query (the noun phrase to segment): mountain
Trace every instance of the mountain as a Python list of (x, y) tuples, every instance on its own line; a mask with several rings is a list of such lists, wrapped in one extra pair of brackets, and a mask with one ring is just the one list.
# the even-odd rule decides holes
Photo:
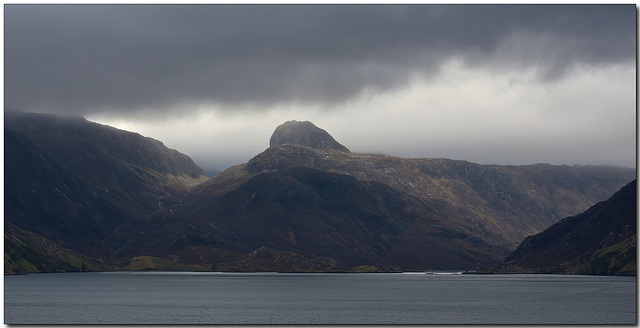
[(296, 144), (318, 149), (333, 149), (343, 151), (349, 151), (346, 147), (337, 142), (331, 135), (324, 130), (317, 127), (312, 123), (308, 121), (298, 122), (300, 121), (288, 121), (276, 128), (270, 139), (270, 147), (286, 144)]
[[(64, 117), (42, 114), (33, 114), (5, 111), (5, 208), (5, 265), (7, 252), (25, 243), (15, 243), (19, 240), (45, 239), (55, 243), (57, 248), (70, 250), (90, 257), (101, 258), (108, 257), (112, 251), (103, 242), (118, 226), (133, 220), (146, 220), (153, 213), (164, 210), (166, 204), (205, 179), (203, 171), (186, 155), (167, 148), (160, 142), (137, 134), (90, 122), (81, 117)], [(37, 249), (41, 253), (49, 251), (38, 247), (49, 243), (34, 242), (28, 247)], [(32, 263), (36, 267), (41, 263)]]
[(198, 179), (204, 172), (187, 156), (175, 150), (165, 147), (162, 142), (141, 135), (88, 121), (80, 116), (60, 116), (47, 114), (27, 113), (12, 111), (5, 111), (5, 131), (10, 131), (25, 136), (31, 141), (39, 145), (47, 145), (52, 154), (64, 156), (66, 161), (74, 161), (83, 160), (79, 157), (88, 157), (92, 159), (97, 155), (84, 153), (89, 150), (99, 152), (101, 156), (108, 156), (132, 167), (137, 167), (163, 174), (170, 174), (177, 177), (184, 175), (190, 178)]
[(311, 122), (289, 121), (276, 128), (270, 140), (270, 147), (244, 164), (233, 166), (209, 180), (187, 156), (165, 147), (159, 141), (73, 117), (7, 112), (5, 118), (5, 241), (5, 264), (40, 271), (52, 271), (53, 263), (37, 263), (43, 254), (57, 254), (59, 270), (93, 269), (103, 265), (113, 269), (142, 270), (298, 271), (377, 271), (455, 269), (471, 270), (498, 266), (526, 236), (540, 232), (563, 217), (579, 213), (612, 194), (635, 176), (635, 169), (603, 166), (559, 166), (544, 164), (521, 166), (484, 165), (449, 159), (413, 159), (353, 153)]
[(635, 179), (617, 192), (607, 200), (596, 204), (584, 212), (564, 219), (538, 234), (526, 238), (520, 245), (505, 261), (497, 272), (536, 273), (606, 274), (611, 275), (635, 275), (637, 264), (636, 260), (637, 236), (636, 230), (637, 216), (637, 185)]
[[(201, 189), (188, 194), (181, 203), (174, 205), (171, 218), (156, 219), (153, 232), (141, 225), (127, 226), (125, 230), (131, 232), (130, 239), (139, 231), (144, 235), (124, 250), (133, 253), (143, 245), (151, 245), (155, 252), (152, 256), (163, 257), (175, 255), (185, 258), (184, 249), (192, 249), (195, 245), (206, 246), (201, 251), (212, 252), (200, 256), (219, 268), (228, 264), (213, 251), (230, 251), (242, 256), (264, 247), (279, 251), (297, 253), (310, 258), (331, 258), (348, 267), (367, 265), (378, 267), (394, 267), (419, 270), (421, 260), (428, 260), (431, 266), (445, 268), (476, 265), (493, 259), (485, 251), (477, 251), (478, 238), (457, 231), (453, 225), (440, 217), (418, 199), (379, 182), (359, 180), (347, 175), (331, 173), (304, 167), (297, 167), (284, 171), (258, 174), (239, 186), (219, 196), (213, 196)], [(162, 242), (161, 236), (169, 237), (171, 244)]]
[[(308, 142), (312, 137), (283, 138), (271, 136), (271, 146), (244, 164), (235, 166), (193, 188), (172, 210), (172, 216), (163, 221), (153, 235), (144, 230), (144, 238), (124, 250), (133, 253), (144, 244), (154, 244), (157, 257), (177, 256), (184, 259), (194, 245), (201, 245), (196, 261), (204, 261), (216, 268), (227, 268), (229, 260), (265, 247), (277, 252), (292, 252), (311, 258), (330, 258), (349, 268), (366, 266), (398, 270), (463, 269), (497, 266), (527, 236), (541, 231), (562, 217), (580, 212), (609, 195), (636, 175), (633, 169), (598, 166), (556, 166), (545, 164), (522, 166), (483, 165), (446, 159), (408, 159), (379, 155), (356, 154), (339, 147), (324, 147), (325, 143)], [(172, 245), (158, 246), (159, 230), (171, 231)], [(309, 122), (286, 122), (290, 130), (309, 130)], [(177, 221), (189, 222), (190, 229), (177, 225)], [(139, 226), (125, 229), (131, 231), (145, 229)]]

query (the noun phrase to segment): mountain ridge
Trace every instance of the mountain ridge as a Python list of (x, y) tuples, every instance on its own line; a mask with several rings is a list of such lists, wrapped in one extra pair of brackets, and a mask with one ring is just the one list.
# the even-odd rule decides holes
[[(14, 113), (5, 124), (5, 186), (6, 222), (48, 239), (66, 249), (113, 268), (258, 271), (262, 270), (337, 271), (366, 270), (377, 271), (457, 269), (468, 270), (497, 266), (529, 235), (539, 232), (566, 216), (575, 214), (604, 199), (636, 176), (634, 169), (597, 166), (558, 166), (543, 164), (524, 166), (484, 165), (449, 159), (408, 159), (384, 155), (356, 154), (339, 144), (324, 130), (303, 122), (304, 129), (280, 136), (268, 148), (245, 163), (231, 167), (209, 180), (186, 155), (177, 155), (158, 142), (137, 134), (89, 122), (80, 117), (71, 118)], [(17, 247), (22, 247), (22, 239), (12, 237)], [(270, 270), (268, 262), (259, 256), (275, 260)], [(296, 261), (296, 266), (286, 266), (287, 261)]]
[[(242, 188), (254, 178), (267, 174), (289, 174), (291, 170), (303, 168), (354, 178), (363, 183), (369, 181), (381, 182), (404, 195), (403, 199), (418, 199), (422, 208), (447, 218), (448, 225), (442, 226), (439, 235), (471, 240), (481, 244), (492, 259), (485, 258), (479, 262), (474, 262), (472, 255), (456, 264), (471, 266), (481, 262), (499, 264), (526, 236), (539, 232), (560, 218), (587, 208), (595, 202), (609, 196), (611, 192), (627, 179), (633, 179), (632, 170), (623, 168), (594, 166), (557, 166), (546, 164), (520, 166), (482, 165), (469, 162), (446, 159), (406, 159), (385, 155), (360, 154), (291, 143), (273, 145), (244, 164), (236, 165), (198, 186), (183, 199), (192, 206), (212, 209), (210, 200)], [(295, 251), (293, 244), (282, 246), (282, 251)], [(421, 213), (422, 218), (431, 215), (432, 224), (439, 218), (427, 213)], [(418, 220), (413, 222), (424, 229), (426, 222)], [(442, 242), (439, 246), (441, 253), (446, 248)], [(317, 256), (337, 256), (324, 253)], [(395, 247), (404, 247), (400, 241)], [(351, 236), (341, 236), (349, 241)], [(430, 261), (438, 261), (434, 255)], [(420, 268), (413, 263), (413, 269)], [(615, 182), (609, 181), (615, 176)]]
[[(565, 216), (584, 210), (594, 202), (608, 196), (611, 189), (620, 186), (606, 181), (605, 177), (599, 174), (599, 170), (628, 171), (624, 168), (592, 166), (557, 166), (546, 164), (539, 164), (523, 166), (482, 165), (465, 161), (445, 159), (407, 159), (385, 155), (377, 155), (346, 153), (323, 149), (317, 149), (296, 145), (282, 145), (275, 147), (271, 147), (243, 164), (232, 167), (198, 187), (204, 189), (207, 185), (224, 190), (225, 181), (233, 180), (237, 182), (262, 172), (274, 172), (298, 166), (302, 166), (340, 174), (346, 174), (365, 181), (381, 181), (388, 185), (416, 196), (446, 201), (459, 207), (466, 206), (468, 199), (463, 199), (461, 193), (481, 203), (490, 203), (496, 209), (507, 206), (505, 203), (512, 202), (511, 196), (526, 199), (530, 206), (551, 203), (541, 209), (548, 218), (548, 224)], [(539, 180), (548, 182), (555, 179), (561, 180), (558, 188), (550, 189), (537, 185), (531, 181)], [(564, 198), (578, 204), (568, 208), (562, 208), (554, 197)], [(579, 195), (573, 189), (592, 190), (590, 195)], [(523, 181), (528, 181), (528, 190), (521, 191)], [(588, 184), (586, 176), (593, 176), (597, 179)], [(514, 248), (522, 239), (513, 239)], [(569, 176), (570, 180), (562, 181), (561, 176)], [(604, 189), (598, 185), (609, 185)], [(464, 183), (457, 182), (464, 179)]]
[(57, 115), (34, 113), (23, 113), (12, 111), (5, 111), (5, 128), (28, 136), (32, 140), (44, 142), (54, 147), (65, 147), (59, 143), (56, 143), (56, 139), (67, 140), (74, 137), (75, 142), (86, 143), (91, 143), (93, 147), (105, 154), (127, 162), (132, 165), (149, 167), (163, 174), (171, 174), (175, 176), (185, 173), (192, 178), (198, 178), (204, 174), (203, 170), (199, 167), (187, 156), (173, 149), (168, 148), (160, 141), (136, 133), (89, 121), (81, 116), (62, 117)]

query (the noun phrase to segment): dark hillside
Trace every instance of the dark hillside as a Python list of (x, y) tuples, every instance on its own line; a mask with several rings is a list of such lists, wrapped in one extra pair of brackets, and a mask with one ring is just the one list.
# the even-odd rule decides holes
[(102, 243), (116, 228), (129, 221), (149, 219), (150, 214), (159, 210), (161, 200), (176, 198), (188, 190), (190, 184), (195, 184), (203, 180), (202, 171), (187, 157), (172, 150), (162, 149), (161, 143), (132, 133), (89, 122), (80, 117), (62, 117), (50, 115), (7, 112), (5, 124), (5, 173), (5, 221), (19, 228), (53, 240), (62, 247), (91, 256), (108, 256), (110, 250)]
[(636, 179), (619, 191), (606, 201), (600, 202), (583, 213), (564, 219), (538, 234), (526, 238), (516, 250), (508, 257), (500, 268), (499, 272), (513, 272), (593, 274), (636, 275), (637, 206)]

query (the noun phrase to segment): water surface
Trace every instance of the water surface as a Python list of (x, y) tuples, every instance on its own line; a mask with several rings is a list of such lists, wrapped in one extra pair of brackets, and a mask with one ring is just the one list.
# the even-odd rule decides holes
[(5, 324), (636, 324), (636, 277), (546, 275), (435, 275), (413, 274), (291, 274), (167, 273), (70, 273), (5, 276)]

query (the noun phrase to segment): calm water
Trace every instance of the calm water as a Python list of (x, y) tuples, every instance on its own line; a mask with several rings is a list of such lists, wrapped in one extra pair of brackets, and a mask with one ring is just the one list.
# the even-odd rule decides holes
[(181, 273), (65, 273), (18, 276), (5, 276), (5, 324), (636, 324), (636, 277), (565, 276), (561, 275), (439, 275), (395, 274), (263, 274)]

